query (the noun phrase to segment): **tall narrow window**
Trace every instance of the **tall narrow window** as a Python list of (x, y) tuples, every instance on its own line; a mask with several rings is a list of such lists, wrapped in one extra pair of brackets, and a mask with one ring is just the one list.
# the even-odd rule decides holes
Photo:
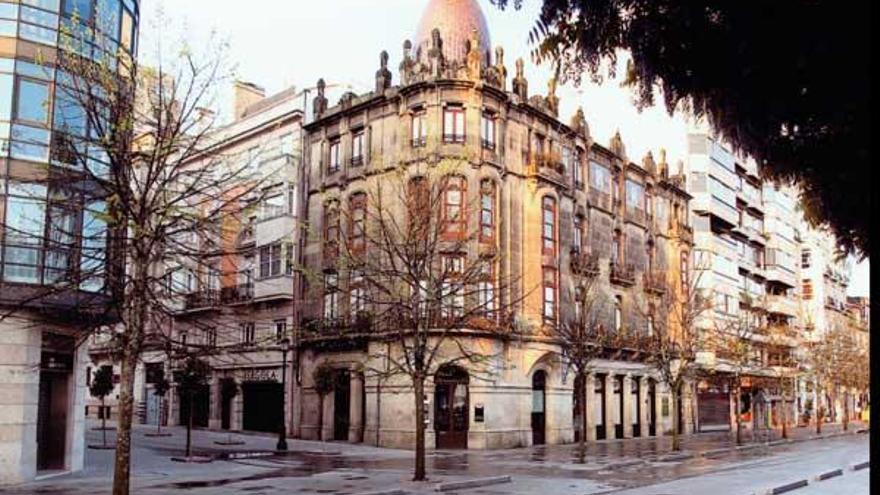
[(543, 198), (542, 213), (542, 246), (543, 254), (551, 256), (556, 256), (556, 201), (551, 197), (547, 196)]
[(282, 259), (282, 243), (277, 243), (260, 247), (260, 277), (263, 278), (272, 277), (281, 275)]
[(572, 158), (571, 167), (573, 171), (574, 187), (579, 190), (583, 189), (584, 185), (584, 166), (582, 160), (582, 153), (580, 148), (576, 148)]
[(216, 327), (210, 327), (206, 329), (206, 341), (207, 345), (211, 348), (215, 348), (217, 345), (217, 331)]
[(325, 204), (324, 217), (324, 254), (325, 258), (330, 259), (336, 258), (339, 253), (339, 214), (338, 203), (333, 201)]
[(477, 288), (478, 312), (488, 316), (493, 316), (496, 308), (495, 293), (494, 270), (491, 262), (486, 261), (480, 265), (480, 277)]
[(465, 207), (464, 203), (465, 197), (465, 182), (462, 177), (454, 176), (446, 179), (446, 186), (444, 190), (444, 209), (443, 213), (444, 227), (444, 233), (448, 235), (457, 237), (464, 235), (465, 231), (466, 221)]
[(329, 151), (328, 174), (332, 174), (338, 172), (340, 168), (340, 143), (338, 139), (337, 140), (331, 141)]
[(363, 273), (357, 270), (353, 270), (350, 274), (349, 285), (349, 308), (352, 319), (357, 318), (358, 314), (364, 312), (366, 309), (366, 296)]
[(682, 252), (680, 256), (681, 284), (682, 282), (682, 292), (686, 297), (688, 293), (689, 282), (690, 284), (689, 275), (689, 256), (687, 252)]
[(417, 148), (426, 146), (427, 136), (426, 116), (424, 110), (419, 110), (412, 114), (411, 139), (412, 147)]
[(615, 299), (614, 316), (614, 327), (615, 331), (619, 333), (622, 329), (623, 325), (622, 302), (622, 297), (617, 295)]
[(592, 201), (603, 208), (610, 208), (610, 204), (612, 191), (612, 183), (611, 174), (608, 168), (596, 162), (590, 161), (590, 182), (589, 193)]
[(241, 340), (244, 345), (249, 346), (254, 345), (255, 341), (255, 322), (246, 322), (241, 324)]
[(545, 322), (555, 324), (556, 320), (557, 296), (557, 274), (555, 269), (551, 267), (544, 267), (543, 272), (543, 309), (542, 311)]
[(449, 143), (465, 143), (465, 112), (463, 107), (459, 105), (448, 105), (444, 110), (444, 123), (443, 132), (444, 142)]
[(464, 312), (464, 288), (461, 282), (462, 274), (464, 270), (464, 257), (460, 255), (448, 255), (443, 257), (443, 270), (442, 295), (441, 299), (443, 302), (442, 309), (442, 313), (445, 318), (458, 318), (462, 316)]
[(490, 242), (494, 240), (495, 236), (495, 211), (496, 199), (494, 182), (490, 180), (484, 180), (481, 184), (481, 199), (480, 230), (480, 239), (484, 242)]
[(280, 341), (287, 336), (287, 321), (284, 319), (274, 320), (274, 329), (275, 337), (276, 341)]
[(323, 313), (325, 319), (331, 320), (339, 318), (338, 297), (338, 275), (335, 273), (325, 273), (324, 278), (324, 294), (323, 299), (324, 309)]
[(351, 197), (350, 204), (350, 214), (349, 229), (350, 249), (355, 254), (363, 253), (366, 247), (366, 206), (367, 198), (365, 193), (356, 193)]
[(582, 215), (575, 215), (574, 219), (573, 238), (572, 250), (576, 253), (584, 253), (584, 219)]
[(812, 279), (802, 279), (802, 295), (803, 299), (807, 300), (811, 300), (813, 298)]
[(427, 235), (427, 230), (430, 226), (431, 214), (431, 199), (427, 179), (423, 177), (416, 177), (409, 180), (408, 188), (407, 206), (408, 222), (408, 230), (411, 236), (415, 238), (422, 238)]
[(355, 130), (352, 136), (352, 151), (351, 162), (352, 166), (358, 166), (362, 165), (364, 160), (363, 156), (364, 148), (364, 129)]
[(801, 254), (802, 256), (801, 268), (810, 268), (811, 264), (811, 250), (809, 249), (804, 249)]
[(490, 150), (494, 150), (496, 146), (496, 125), (495, 116), (489, 112), (484, 112), (481, 117), (481, 136), (482, 148)]

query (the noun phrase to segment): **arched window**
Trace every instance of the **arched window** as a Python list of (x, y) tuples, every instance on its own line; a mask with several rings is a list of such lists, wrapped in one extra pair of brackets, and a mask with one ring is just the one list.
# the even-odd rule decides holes
[(362, 253), (366, 247), (366, 207), (367, 199), (366, 194), (361, 192), (351, 196), (350, 203), (349, 238), (351, 251), (355, 254)]
[(542, 249), (544, 255), (556, 256), (556, 200), (548, 195), (543, 198), (542, 213)]
[(444, 191), (444, 204), (443, 211), (444, 233), (453, 237), (460, 237), (465, 234), (466, 222), (465, 202), (466, 192), (466, 184), (464, 178), (458, 176), (448, 177)]
[(493, 181), (487, 179), (482, 181), (481, 186), (481, 195), (480, 206), (481, 210), (480, 217), (480, 240), (483, 242), (490, 242), (494, 240), (496, 227), (496, 189)]

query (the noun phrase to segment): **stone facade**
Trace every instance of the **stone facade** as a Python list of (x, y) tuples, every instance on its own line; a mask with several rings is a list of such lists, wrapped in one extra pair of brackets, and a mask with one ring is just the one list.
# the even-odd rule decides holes
[[(387, 54), (381, 54), (376, 91), (360, 95), (346, 94), (332, 106), (319, 83), (306, 131), (303, 216), (308, 232), (301, 255), (306, 272), (317, 276), (334, 264), (324, 257), (326, 209), (331, 205), (347, 205), (353, 196), (387, 182), (399, 170), (408, 180), (445, 167), (463, 179), (466, 205), (479, 204), (482, 184), (495, 186), (493, 249), (499, 252), (498, 277), (514, 281), (498, 297), (514, 303), (517, 322), (530, 330), (517, 343), (489, 337), (460, 338), (471, 349), (483, 349), (496, 360), (486, 372), (462, 364), (454, 400), (462, 400), (466, 438), (461, 447), (484, 449), (523, 446), (537, 442), (566, 443), (574, 440), (573, 373), (563, 362), (553, 328), (573, 319), (576, 294), (585, 277), (596, 277), (599, 294), (611, 301), (621, 301), (622, 325), (636, 332), (648, 331), (635, 305), (643, 298), (649, 273), (663, 282), (678, 283), (681, 256), (689, 260), (691, 232), (687, 224), (687, 196), (682, 175), (671, 174), (663, 153), (659, 164), (649, 154), (639, 164), (629, 160), (619, 133), (607, 147), (592, 140), (583, 111), (578, 111), (567, 124), (559, 120), (555, 81), (550, 82), (547, 95), (529, 94), (520, 59), (510, 87), (500, 46), (492, 59), (479, 33), (449, 29), (447, 11), (429, 5), (419, 31), (432, 34), (429, 40), (405, 44), (398, 85), (391, 84), (386, 73)], [(302, 339), (294, 397), (293, 432), (303, 438), (337, 438), (391, 447), (413, 448), (415, 431), (412, 387), (401, 376), (383, 380), (363, 370), (377, 369), (384, 342), (368, 338), (357, 342), (340, 341), (334, 346)], [(671, 403), (652, 371), (644, 362), (607, 359), (597, 362), (588, 382), (589, 439), (663, 434), (671, 428)], [(341, 303), (327, 303), (322, 282), (313, 278), (302, 286), (298, 314), (302, 322), (322, 321), (327, 316), (345, 318), (350, 312), (345, 277), (339, 276)], [(428, 447), (437, 445), (437, 412), (444, 406), (446, 382), (431, 376), (426, 384)], [(323, 412), (311, 378), (318, 363), (329, 363), (340, 372), (342, 383), (323, 400)], [(543, 209), (549, 199), (553, 203), (554, 254), (542, 252)], [(553, 315), (547, 314), (547, 300), (542, 285), (549, 268), (554, 276)], [(460, 21), (463, 25), (485, 25), (477, 6), (473, 3)], [(686, 432), (693, 427), (693, 410), (689, 391), (682, 405)], [(606, 328), (615, 328), (615, 311), (608, 309), (601, 318)], [(532, 422), (536, 411), (543, 412), (543, 431), (536, 432)], [(478, 229), (479, 214), (467, 215), (468, 229)], [(483, 245), (470, 245), (467, 256), (478, 256)], [(575, 225), (581, 225), (583, 236), (577, 248)], [(442, 20), (441, 28), (430, 30), (435, 16)], [(447, 46), (466, 46), (466, 51), (440, 49)], [(349, 232), (344, 220), (338, 230)], [(572, 269), (579, 263), (590, 270)], [(648, 429), (648, 417), (657, 418)]]

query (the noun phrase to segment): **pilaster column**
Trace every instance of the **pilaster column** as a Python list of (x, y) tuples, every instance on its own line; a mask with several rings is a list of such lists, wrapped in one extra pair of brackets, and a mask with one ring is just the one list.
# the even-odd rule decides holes
[(621, 420), (623, 427), (623, 438), (633, 438), (633, 430), (632, 426), (633, 422), (632, 407), (632, 378), (630, 374), (627, 374), (622, 377), (621, 392), (623, 401), (622, 402)]
[(364, 378), (362, 374), (352, 371), (350, 381), (350, 402), (349, 427), (348, 440), (352, 443), (359, 443), (363, 441), (363, 420), (364, 396)]
[(605, 410), (605, 425), (606, 439), (615, 439), (615, 411), (619, 406), (616, 395), (614, 391), (615, 374), (609, 373), (604, 376)]
[(644, 375), (637, 378), (639, 383), (638, 394), (638, 400), (640, 405), (639, 410), (639, 430), (641, 438), (649, 436), (649, 427), (648, 423), (649, 419), (649, 406), (650, 408), (648, 393), (648, 379)]
[(596, 424), (595, 420), (596, 408), (601, 407), (601, 402), (597, 398), (595, 391), (595, 374), (591, 373), (588, 373), (584, 382), (585, 382), (586, 394), (585, 392), (586, 402), (585, 412), (586, 418), (586, 432), (583, 433), (587, 442), (596, 442)]

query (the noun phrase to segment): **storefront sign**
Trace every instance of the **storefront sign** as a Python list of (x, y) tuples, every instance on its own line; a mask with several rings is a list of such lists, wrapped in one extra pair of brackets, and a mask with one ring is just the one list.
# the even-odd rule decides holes
[(241, 370), (241, 382), (278, 382), (278, 370), (273, 368), (252, 368)]

